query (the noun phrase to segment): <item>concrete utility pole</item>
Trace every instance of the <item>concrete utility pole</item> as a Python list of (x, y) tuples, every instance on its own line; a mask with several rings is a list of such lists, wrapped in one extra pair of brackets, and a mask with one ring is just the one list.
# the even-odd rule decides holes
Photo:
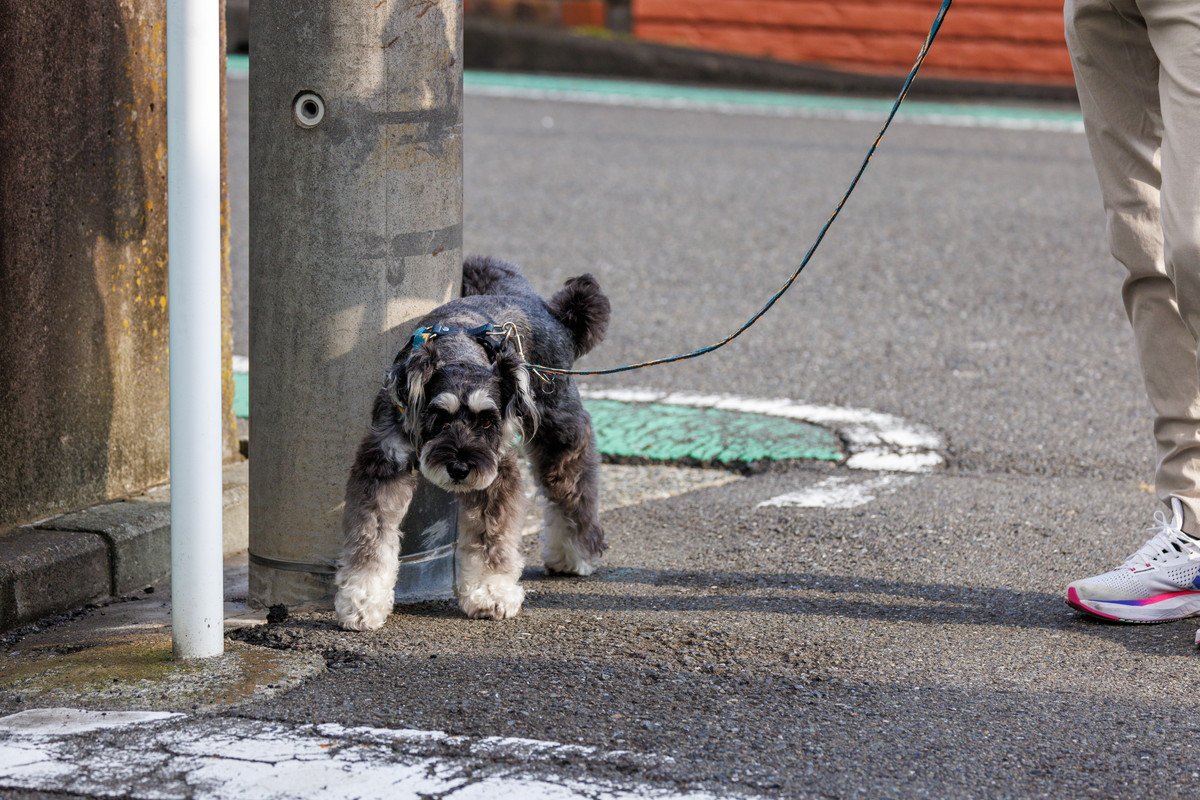
[[(344, 483), (382, 377), (418, 317), (457, 294), (461, 278), (462, 184), (462, 0), (254, 0), (251, 6), (250, 268), (251, 406), (250, 591), (253, 604), (295, 606), (327, 601), (340, 544), (340, 516)], [(456, 509), (448, 496), (425, 484), (403, 526), (406, 535), (398, 593), (417, 599), (451, 592)]]

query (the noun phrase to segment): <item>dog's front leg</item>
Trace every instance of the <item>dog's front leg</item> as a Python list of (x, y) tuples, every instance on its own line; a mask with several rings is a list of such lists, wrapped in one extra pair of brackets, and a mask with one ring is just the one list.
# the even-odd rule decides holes
[(337, 588), (335, 608), (339, 624), (347, 630), (373, 630), (382, 626), (394, 606), (394, 588), (398, 575), (401, 538), (400, 525), (410, 505), (417, 478), (397, 432), (378, 433), (373, 431), (361, 445), (347, 485), (343, 524), (343, 552), (335, 580)]
[(485, 490), (462, 498), (457, 548), (456, 591), (461, 609), (472, 619), (502, 619), (514, 616), (520, 611), (525, 592), (519, 584), (523, 561), (519, 550), (524, 503), (520, 471), (516, 458), (511, 451), (502, 456), (496, 480)]

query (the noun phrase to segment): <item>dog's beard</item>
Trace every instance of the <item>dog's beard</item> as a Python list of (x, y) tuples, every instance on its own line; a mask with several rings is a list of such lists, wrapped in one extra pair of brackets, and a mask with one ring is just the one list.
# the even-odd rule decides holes
[(448, 472), (446, 463), (436, 458), (434, 442), (429, 442), (422, 448), (418, 461), (420, 472), (433, 484), (451, 493), (462, 493), (486, 490), (498, 477), (498, 458), (484, 460), (479, 458), (472, 459), (470, 463), (471, 469), (466, 478), (460, 482), (453, 481)]

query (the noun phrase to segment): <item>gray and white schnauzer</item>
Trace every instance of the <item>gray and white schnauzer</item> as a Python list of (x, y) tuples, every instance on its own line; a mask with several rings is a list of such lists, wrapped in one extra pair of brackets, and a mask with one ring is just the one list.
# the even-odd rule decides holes
[(542, 553), (548, 571), (587, 576), (607, 547), (599, 521), (597, 452), (591, 424), (573, 380), (562, 376), (533, 387), (525, 362), (566, 369), (604, 338), (611, 306), (591, 274), (570, 279), (548, 302), (541, 298), (516, 266), (497, 259), (473, 257), (465, 260), (462, 297), (437, 308), (421, 321), (413, 339), (397, 356), (375, 400), (370, 431), (361, 444), (347, 484), (343, 522), (343, 552), (336, 578), (335, 610), (342, 628), (367, 631), (381, 627), (392, 609), (400, 548), (401, 527), (420, 473), (437, 486), (459, 495), (460, 507), (457, 546), (456, 592), (461, 609), (471, 618), (503, 619), (519, 613), (525, 592), (518, 584), (524, 562), (519, 551), (525, 499), (516, 449), (519, 436), (546, 501)]

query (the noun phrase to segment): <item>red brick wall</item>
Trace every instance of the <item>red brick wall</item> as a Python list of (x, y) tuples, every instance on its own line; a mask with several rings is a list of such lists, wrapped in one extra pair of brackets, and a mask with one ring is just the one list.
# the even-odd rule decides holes
[(464, 9), (467, 14), (476, 14), (498, 18), (572, 27), (604, 27), (606, 23), (606, 0), (464, 0)]
[[(908, 70), (939, 6), (941, 0), (632, 0), (634, 35), (645, 40), (795, 62), (818, 63), (844, 69), (883, 74), (903, 74)], [(922, 73), (953, 78), (1057, 84), (1070, 83), (1072, 74), (1063, 39), (1063, 0), (955, 0)]]

